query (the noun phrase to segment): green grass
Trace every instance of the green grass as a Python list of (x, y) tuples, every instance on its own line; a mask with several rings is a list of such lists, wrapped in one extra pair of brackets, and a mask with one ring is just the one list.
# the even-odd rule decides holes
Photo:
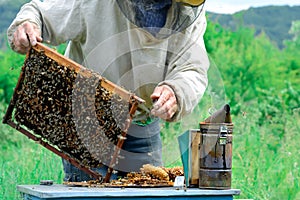
[(300, 182), (299, 152), (300, 154), (298, 135), (300, 131), (300, 125), (299, 110), (291, 114), (284, 114), (281, 123), (284, 124), (283, 134), (280, 138), (274, 129), (275, 124), (269, 118), (265, 120), (262, 125), (258, 126), (259, 112), (249, 113), (244, 116), (238, 116), (235, 120), (235, 126), (233, 152), (233, 187), (241, 189), (241, 194), (239, 198), (250, 198), (262, 200), (277, 199), (300, 199)]
[[(0, 199), (7, 200), (13, 200), (20, 199), (19, 194), (16, 189), (16, 185), (27, 184), (39, 184), (39, 181), (42, 180), (48, 179), (52, 180), (56, 183), (61, 183), (63, 174), (62, 169), (61, 158), (57, 156), (43, 147), (35, 143), (20, 133), (11, 128), (7, 125), (0, 123), (0, 146), (1, 150), (0, 155)], [(2, 108), (1, 119), (3, 116), (3, 106)]]

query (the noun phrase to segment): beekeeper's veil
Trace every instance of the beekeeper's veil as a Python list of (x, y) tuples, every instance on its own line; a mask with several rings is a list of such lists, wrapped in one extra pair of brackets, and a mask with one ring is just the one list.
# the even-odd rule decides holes
[(163, 38), (168, 36), (173, 33), (181, 31), (185, 29), (193, 23), (202, 11), (205, 0), (117, 0), (118, 5), (123, 13), (131, 22), (137, 26), (146, 30), (158, 38)]

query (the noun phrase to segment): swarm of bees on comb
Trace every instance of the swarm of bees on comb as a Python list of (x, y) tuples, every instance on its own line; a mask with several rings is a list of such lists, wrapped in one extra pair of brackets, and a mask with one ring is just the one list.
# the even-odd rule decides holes
[(5, 116), (4, 123), (11, 122), (17, 130), (23, 129), (27, 132), (31, 133), (49, 144), (78, 162), (82, 166), (89, 168), (99, 167), (103, 164), (110, 164), (120, 138), (125, 139), (122, 135), (126, 132), (131, 120), (130, 111), (133, 107), (140, 103), (140, 99), (123, 89), (116, 88), (116, 85), (109, 85), (110, 82), (96, 73), (83, 67), (79, 69), (68, 65), (54, 59), (42, 50), (38, 49), (32, 48), (26, 57), (18, 83), (15, 89), (14, 95)]

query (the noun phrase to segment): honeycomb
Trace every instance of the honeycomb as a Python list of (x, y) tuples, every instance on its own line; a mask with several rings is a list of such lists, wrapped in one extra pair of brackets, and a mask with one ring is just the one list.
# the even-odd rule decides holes
[(10, 104), (3, 122), (9, 122), (18, 130), (22, 129), (21, 133), (31, 134), (68, 156), (71, 160), (74, 159), (81, 167), (92, 168), (101, 166), (103, 163), (110, 164), (113, 162), (117, 162), (118, 158), (113, 157), (121, 146), (120, 140), (124, 140), (125, 136), (133, 115), (139, 103), (143, 103), (143, 100), (122, 88), (110, 82), (96, 73), (68, 59), (49, 48), (39, 43), (36, 48), (31, 48), (26, 57), (18, 83), (15, 89), (14, 95)]

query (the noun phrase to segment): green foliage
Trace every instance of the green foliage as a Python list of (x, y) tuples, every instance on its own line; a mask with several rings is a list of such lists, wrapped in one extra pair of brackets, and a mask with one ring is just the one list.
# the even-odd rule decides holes
[(22, 56), (10, 50), (6, 52), (5, 53), (0, 51), (0, 71), (1, 69), (0, 78), (0, 102), (10, 103), (9, 102), (13, 93), (15, 85), (16, 85), (20, 72), (21, 67), (24, 60), (24, 56)]
[(300, 35), (300, 20), (296, 21), (294, 21), (293, 20), (292, 25), (290, 29), (289, 34), (293, 35), (294, 36), (293, 40), (296, 41), (299, 39)]
[(264, 33), (255, 37), (254, 29), (244, 28), (240, 28), (234, 32), (224, 29), (220, 26), (209, 22), (207, 33), (205, 36), (205, 41), (208, 46), (208, 51), (223, 76), (224, 85), (231, 85), (226, 90), (232, 105), (235, 107), (235, 114), (240, 111), (239, 101), (250, 101), (255, 98), (263, 99), (266, 95), (261, 91), (271, 90), (274, 95), (279, 95), (283, 89), (286, 89), (287, 81), (296, 91), (300, 91), (299, 76), (300, 67), (299, 62), (299, 52), (294, 42), (286, 42), (286, 49), (280, 50), (273, 45)]
[(256, 35), (262, 33), (260, 32), (265, 32), (268, 37), (277, 44), (280, 48), (284, 48), (283, 41), (291, 38), (288, 32), (291, 27), (292, 21), (300, 20), (300, 16), (299, 14), (300, 10), (300, 6), (292, 6), (294, 7), (286, 6), (266, 6), (264, 7), (250, 8), (250, 9), (238, 12), (232, 15), (222, 14), (208, 13), (208, 15), (212, 21), (219, 23), (224, 27), (228, 28), (233, 31), (237, 30), (241, 27), (245, 27), (254, 28)]

